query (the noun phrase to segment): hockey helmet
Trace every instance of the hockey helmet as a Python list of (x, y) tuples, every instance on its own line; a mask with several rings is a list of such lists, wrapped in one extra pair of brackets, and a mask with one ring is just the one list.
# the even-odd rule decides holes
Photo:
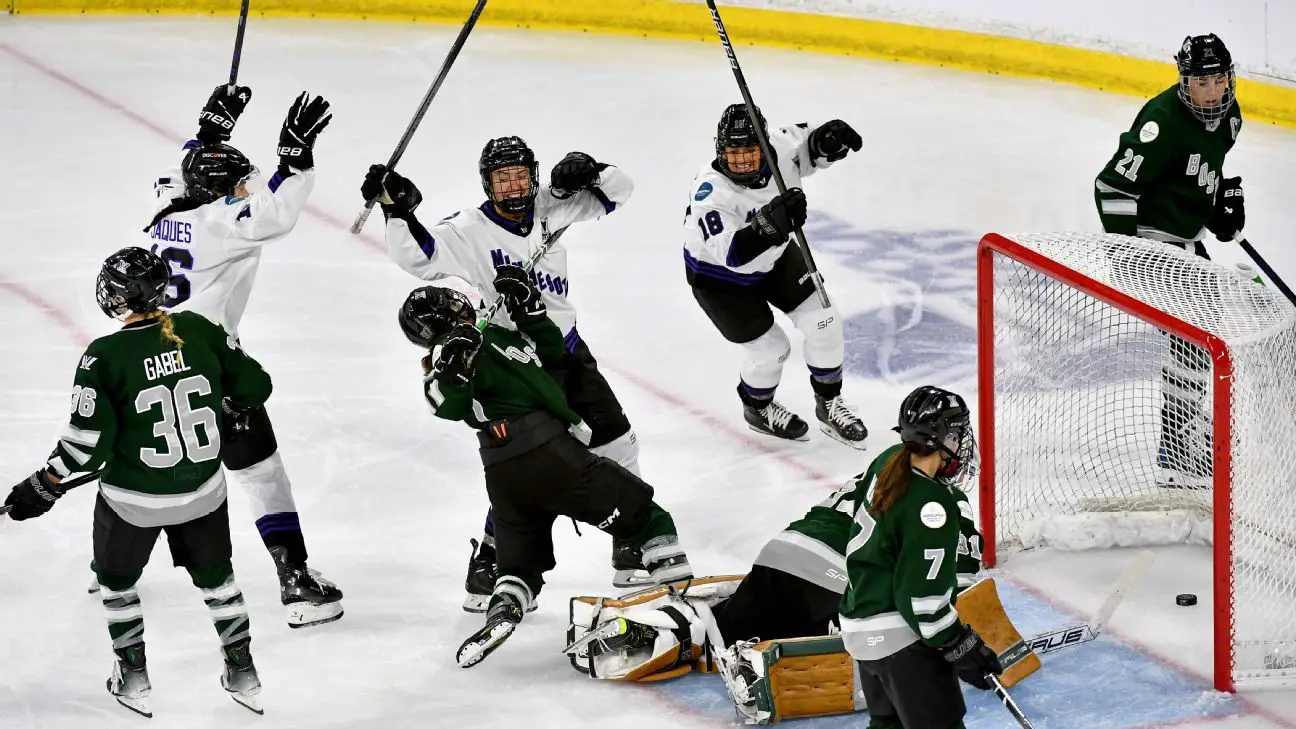
[(903, 443), (942, 453), (948, 458), (938, 475), (948, 479), (956, 476), (974, 461), (975, 453), (975, 440), (972, 432), (969, 409), (961, 396), (946, 390), (929, 385), (917, 388), (906, 397), (901, 406), (898, 425), (894, 430), (898, 432)]
[(410, 342), (426, 349), (431, 349), (437, 339), (459, 324), (469, 323), (475, 319), (475, 309), (466, 295), (454, 289), (438, 286), (423, 286), (411, 292), (401, 306), (398, 319), (402, 331)]
[[(483, 149), (479, 161), (479, 171), (483, 189), (491, 203), (506, 213), (515, 214), (531, 213), (538, 191), (538, 165), (534, 153), (520, 137), (512, 136), (490, 139)], [(530, 172), (530, 189), (525, 195), (510, 197), (496, 198), (492, 182), (492, 174), (497, 170), (516, 166), (524, 167)]]
[(189, 150), (182, 163), (182, 176), (188, 197), (208, 202), (233, 193), (237, 187), (255, 174), (257, 170), (243, 153), (229, 145), (221, 143), (213, 145), (200, 145)]
[(112, 318), (123, 319), (131, 313), (147, 313), (158, 309), (164, 297), (171, 273), (170, 269), (165, 261), (147, 249), (136, 247), (128, 247), (115, 252), (104, 261), (96, 281), (96, 299), (102, 311)]
[[(1199, 120), (1207, 123), (1219, 121), (1229, 112), (1235, 100), (1235, 75), (1232, 57), (1222, 40), (1214, 34), (1187, 36), (1175, 58), (1180, 78), (1178, 94), (1180, 99)], [(1193, 78), (1209, 77), (1227, 73), (1227, 88), (1216, 105), (1204, 106), (1194, 101), (1190, 89)]]
[[(735, 183), (749, 186), (755, 184), (768, 174), (768, 161), (762, 159), (759, 167), (751, 172), (741, 173), (733, 171), (728, 165), (726, 149), (759, 146), (759, 139), (745, 104), (731, 104), (724, 112), (717, 126), (715, 141), (716, 163), (721, 172)], [(760, 110), (757, 106), (754, 112), (759, 123), (761, 133), (767, 135), (767, 123)]]

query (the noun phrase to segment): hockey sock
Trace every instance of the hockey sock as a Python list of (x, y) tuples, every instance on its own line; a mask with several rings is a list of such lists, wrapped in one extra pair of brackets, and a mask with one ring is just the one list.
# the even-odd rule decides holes
[[(113, 580), (113, 576), (101, 574), (99, 578), (101, 586), (101, 596), (110, 635), (115, 650), (143, 643), (144, 626), (141, 603), (134, 585), (135, 579), (127, 581), (121, 579)], [(117, 590), (109, 586), (109, 582), (116, 582)]]
[(842, 368), (840, 365), (832, 368), (818, 368), (809, 366), (811, 376), (810, 381), (812, 389), (816, 395), (825, 400), (830, 400), (839, 396), (842, 389)]
[(297, 512), (284, 512), (264, 515), (255, 522), (267, 550), (277, 546), (283, 546), (287, 551), (287, 561), (291, 564), (300, 564), (306, 562), (308, 556)]
[[(202, 588), (203, 597), (222, 646), (226, 646), (249, 637), (249, 619), (243, 596), (235, 580), (231, 567), (226, 563), (223, 567), (189, 570), (196, 584)], [(225, 574), (224, 579), (214, 587), (208, 586), (222, 570)]]

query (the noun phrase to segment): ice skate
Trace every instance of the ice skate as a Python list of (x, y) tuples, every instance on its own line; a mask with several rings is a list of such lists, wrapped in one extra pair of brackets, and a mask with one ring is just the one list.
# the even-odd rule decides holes
[(262, 688), (250, 651), (250, 638), (245, 638), (222, 648), (225, 661), (225, 667), (221, 680), (221, 684), (235, 702), (259, 715), (265, 714), (257, 696)]
[(804, 441), (808, 439), (809, 428), (805, 421), (779, 403), (772, 400), (760, 408), (750, 405), (744, 405), (744, 418), (753, 431), (784, 439)]
[(523, 610), (515, 597), (508, 593), (502, 593), (496, 596), (487, 614), (486, 624), (463, 643), (457, 651), (456, 658), (460, 667), (466, 668), (476, 665), (498, 648), (514, 631), (523, 618)]
[(626, 651), (651, 645), (655, 641), (658, 634), (657, 629), (619, 617), (604, 623), (586, 634), (565, 648), (564, 652), (573, 655), (579, 660), (609, 652)]
[(151, 685), (148, 677), (143, 643), (116, 650), (117, 658), (112, 674), (106, 683), (106, 688), (122, 706), (145, 717), (152, 718), (152, 713), (149, 698), (151, 691)]
[(865, 449), (868, 432), (862, 421), (845, 403), (840, 395), (827, 399), (816, 395), (816, 417), (819, 421), (821, 431), (832, 438), (849, 446), (861, 450)]
[(614, 572), (612, 583), (615, 588), (633, 588), (637, 589), (655, 584), (643, 564), (641, 551), (620, 540), (613, 538), (612, 565)]
[(495, 547), (488, 537), (481, 543), (474, 539), (470, 540), (472, 547), (465, 583), (466, 594), (463, 606), (465, 612), (481, 614), (487, 611), (497, 577)]
[(275, 561), (281, 586), (281, 600), (288, 613), (287, 621), (291, 628), (309, 627), (338, 620), (343, 615), (342, 592), (337, 586), (321, 576), (318, 572), (308, 569), (305, 563), (290, 563), (287, 558), (287, 551), (282, 545), (269, 550)]

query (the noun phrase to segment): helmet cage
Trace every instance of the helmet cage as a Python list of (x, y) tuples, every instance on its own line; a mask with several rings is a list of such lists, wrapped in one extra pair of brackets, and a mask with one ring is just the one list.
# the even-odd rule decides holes
[[(1236, 97), (1236, 75), (1231, 54), (1221, 39), (1214, 34), (1185, 37), (1180, 50), (1175, 57), (1179, 75), (1178, 95), (1181, 101), (1200, 122), (1215, 123), (1224, 118), (1232, 108)], [(1217, 105), (1203, 106), (1193, 100), (1191, 92), (1192, 79), (1215, 76), (1227, 73), (1227, 88)]]
[[(533, 152), (520, 137), (513, 136), (493, 139), (488, 142), (482, 152), (479, 162), (479, 172), (484, 192), (491, 204), (507, 214), (526, 214), (532, 212), (539, 188), (538, 173), (538, 164)], [(493, 173), (498, 170), (517, 166), (523, 167), (528, 170), (530, 178), (530, 188), (528, 194), (514, 197), (496, 198), (492, 178)]]
[[(745, 104), (733, 104), (726, 108), (717, 126), (715, 141), (716, 164), (722, 173), (737, 184), (748, 186), (755, 184), (764, 177), (771, 161), (762, 157), (760, 165), (750, 172), (736, 172), (729, 167), (726, 151), (730, 148), (745, 148), (759, 145), (759, 139), (753, 126)], [(762, 133), (768, 136), (767, 122), (757, 106), (756, 115)]]
[(166, 262), (148, 250), (141, 248), (126, 248), (118, 251), (106, 259), (96, 279), (96, 300), (102, 311), (109, 317), (121, 320), (133, 313), (145, 313), (157, 310), (163, 301), (169, 283), (170, 269)]

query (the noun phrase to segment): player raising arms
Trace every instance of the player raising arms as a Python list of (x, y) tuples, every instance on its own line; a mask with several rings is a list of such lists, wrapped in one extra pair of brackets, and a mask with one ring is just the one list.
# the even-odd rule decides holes
[[(195, 311), (221, 326), (237, 341), (238, 330), (260, 262), (263, 246), (288, 234), (294, 227), (314, 184), (313, 145), (332, 117), (326, 100), (303, 93), (292, 104), (279, 136), (279, 166), (265, 188), (252, 194), (244, 184), (257, 172), (246, 156), (226, 142), (250, 98), (250, 88), (217, 86), (200, 115), (198, 137), (186, 144), (181, 168), (159, 177), (156, 187), (160, 208), (144, 231), (152, 237), (154, 251), (172, 267), (164, 309)], [(305, 565), (308, 556), (292, 491), (268, 414), (262, 406), (241, 410), (231, 404), (224, 407), (227, 447), (223, 453), (224, 465), (247, 490), (262, 540), (275, 561), (290, 627), (303, 627), (340, 619), (342, 591)]]
[[(745, 355), (737, 388), (746, 421), (753, 430), (782, 438), (805, 441), (809, 427), (800, 417), (773, 399), (791, 343), (774, 319), (771, 307), (781, 310), (805, 336), (804, 355), (816, 401), (816, 416), (824, 433), (852, 447), (864, 449), (868, 430), (841, 398), (844, 346), (842, 322), (835, 307), (822, 308), (802, 254), (788, 238), (805, 223), (807, 206), (800, 180), (862, 148), (861, 136), (845, 122), (836, 119), (814, 129), (802, 123), (766, 135), (776, 160), (764, 160), (746, 105), (736, 104), (727, 107), (716, 128), (715, 157), (694, 179), (684, 222), (686, 277), (700, 306), (727, 341), (743, 345)], [(772, 163), (777, 165), (789, 189), (781, 195), (771, 183)], [(755, 114), (763, 131), (767, 126), (759, 108)]]

